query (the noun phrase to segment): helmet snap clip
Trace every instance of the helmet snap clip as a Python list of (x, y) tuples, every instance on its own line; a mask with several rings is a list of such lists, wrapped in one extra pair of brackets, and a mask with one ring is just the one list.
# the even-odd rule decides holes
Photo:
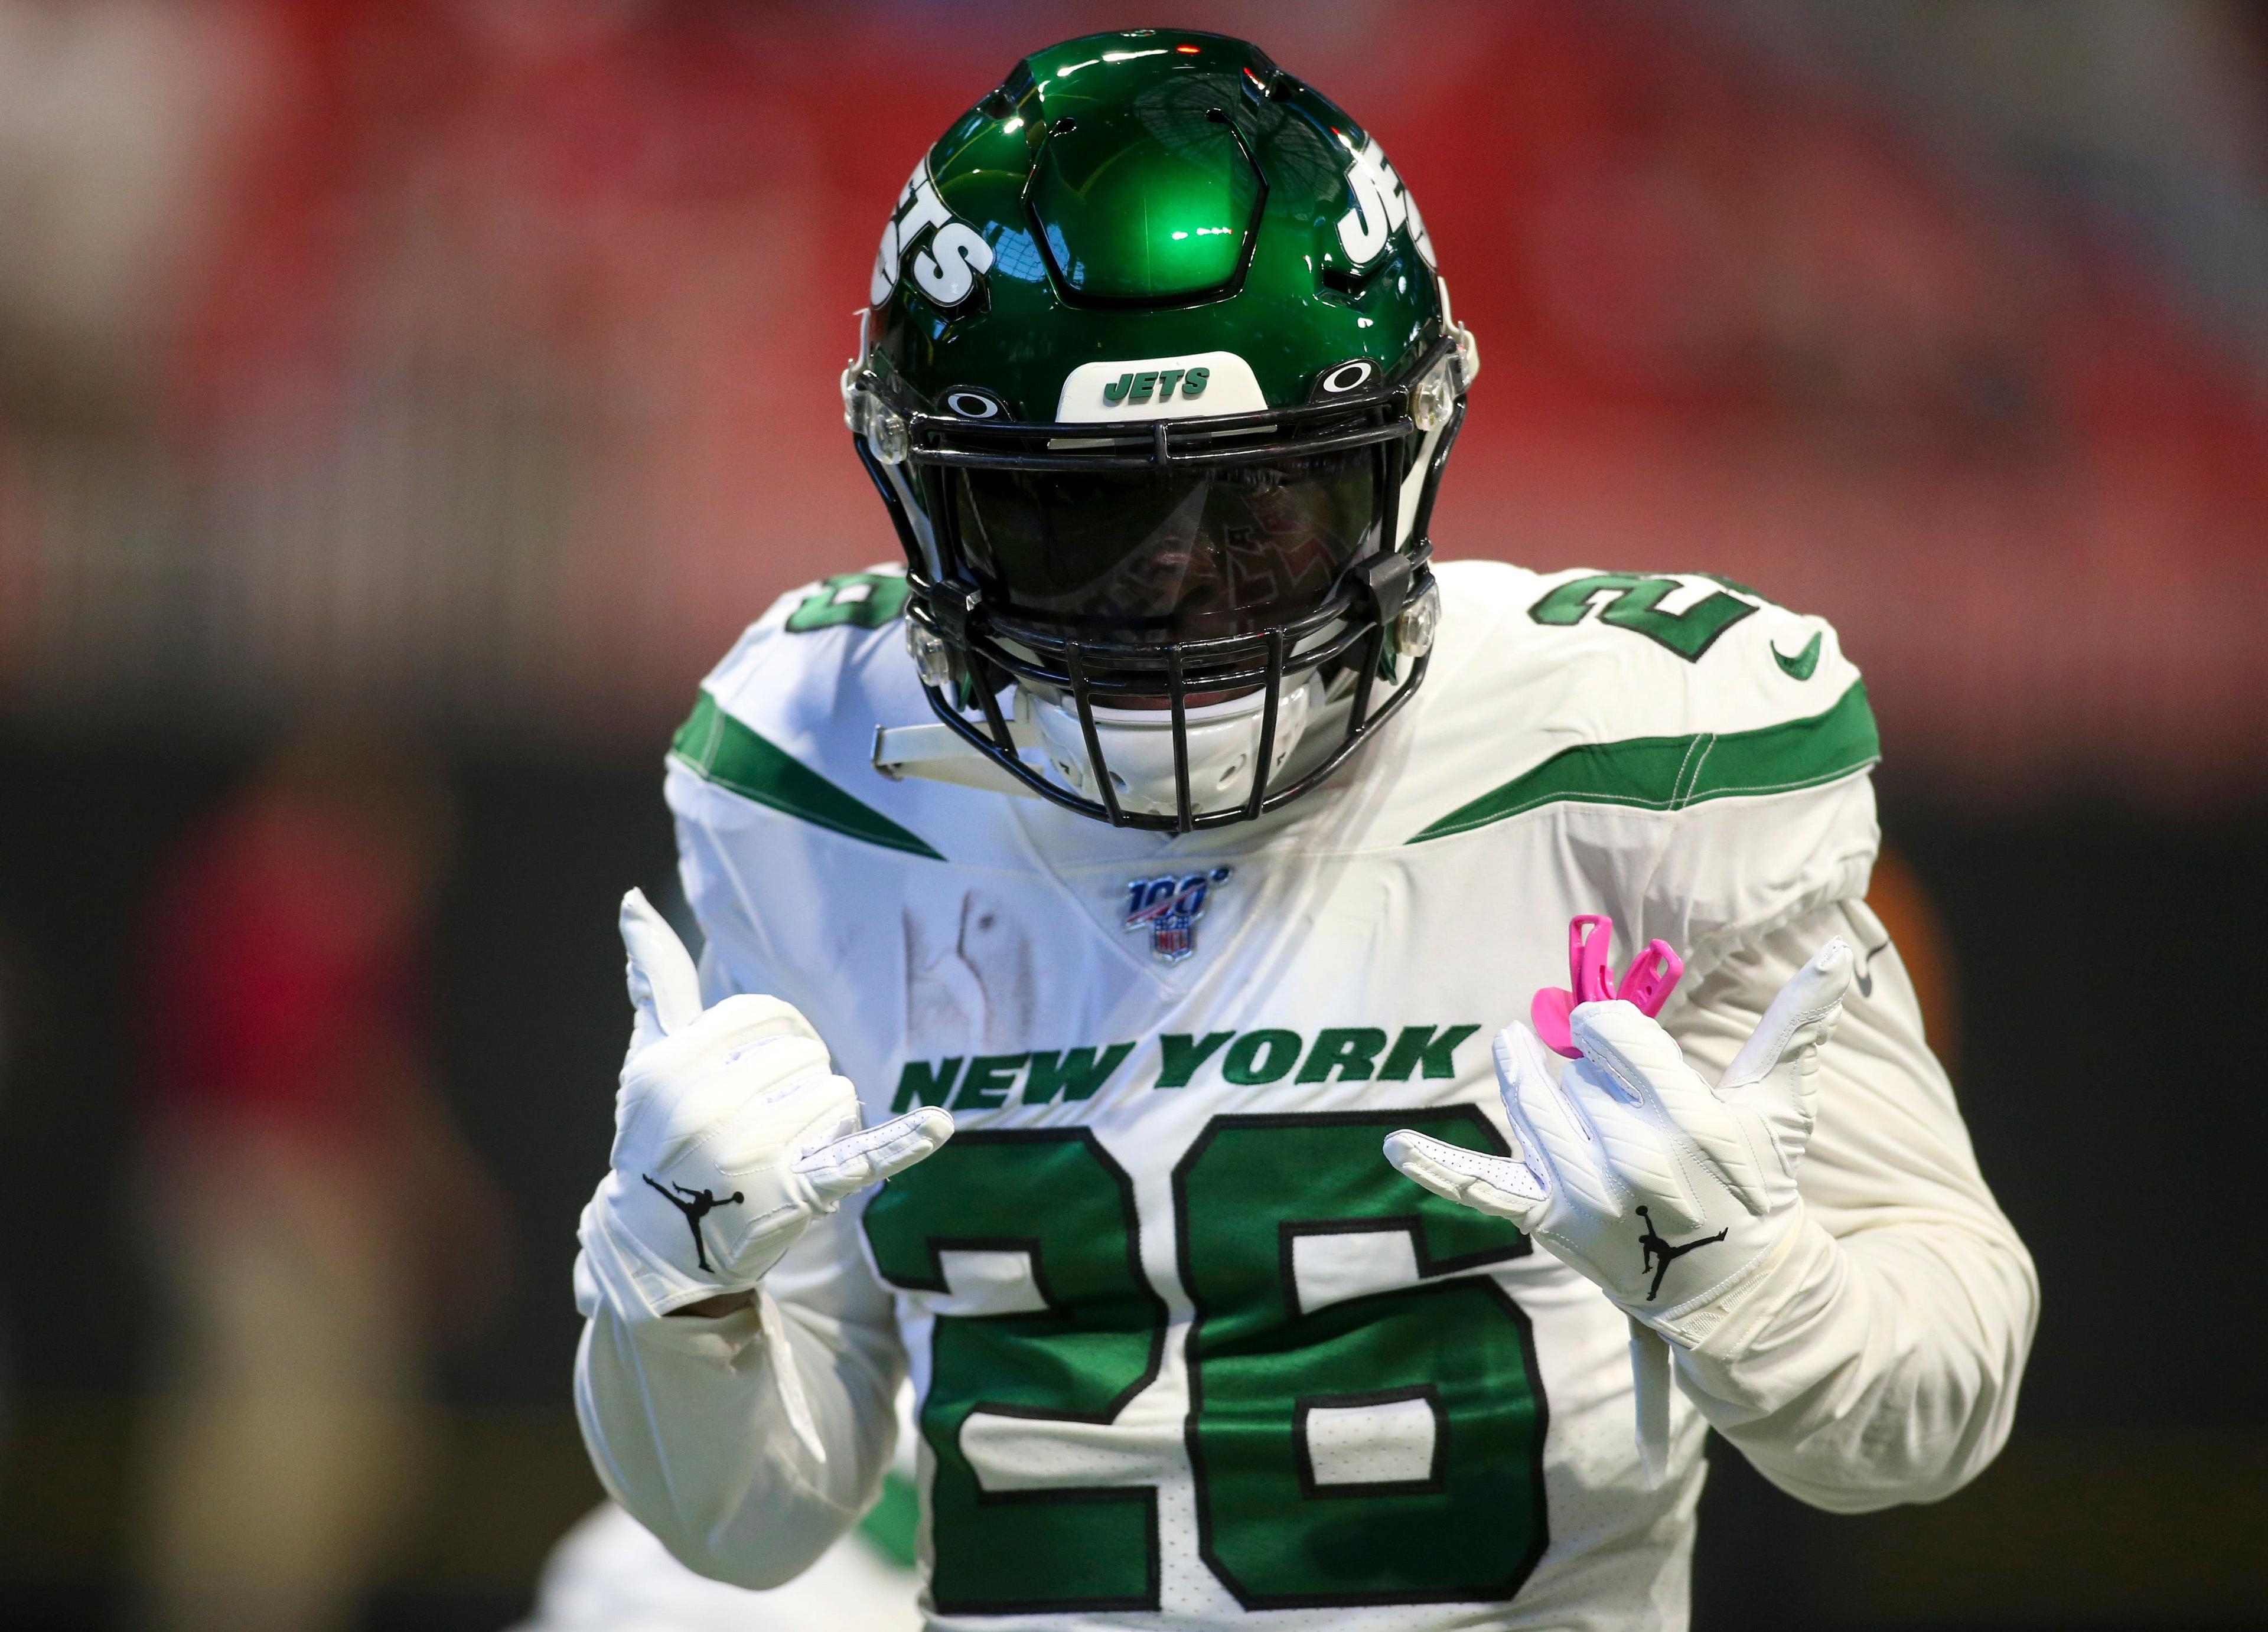
[(1440, 599), (1437, 584), (1430, 577), (1417, 594), (1410, 599), (1390, 626), (1393, 649), (1397, 655), (1415, 658), (1428, 654), (1436, 637), (1440, 616)]
[(876, 460), (893, 466), (905, 462), (911, 448), (908, 421), (870, 390), (860, 389), (852, 397), (853, 430), (863, 437)]
[(944, 639), (933, 629), (909, 617), (904, 624), (906, 643), (922, 684), (935, 690), (949, 689), (955, 675), (950, 649)]
[(1411, 422), (1420, 432), (1431, 433), (1447, 424), (1454, 410), (1456, 399), (1456, 387), (1451, 375), (1451, 357), (1445, 357), (1410, 387), (1408, 411)]

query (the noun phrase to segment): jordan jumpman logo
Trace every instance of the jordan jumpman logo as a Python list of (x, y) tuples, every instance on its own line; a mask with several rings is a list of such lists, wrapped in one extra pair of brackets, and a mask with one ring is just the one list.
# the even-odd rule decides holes
[(737, 1190), (728, 1198), (720, 1199), (706, 1189), (695, 1190), (681, 1185), (673, 1184), (666, 1187), (648, 1174), (643, 1180), (683, 1214), (691, 1231), (696, 1246), (698, 1267), (705, 1272), (712, 1269), (707, 1261), (700, 1224), (702, 1218), (717, 1206), (742, 1203), (744, 1195)]
[(1639, 1240), (1643, 1253), (1642, 1270), (1649, 1268), (1653, 1271), (1653, 1279), (1647, 1296), (1649, 1302), (1658, 1296), (1663, 1277), (1671, 1261), (1701, 1246), (1725, 1240), (1729, 1227), (1713, 1235), (1680, 1245), (1673, 1245), (1655, 1232), (1647, 1206), (1640, 1205), (1636, 1209), (1637, 1214), (1646, 1221), (1646, 1227)]

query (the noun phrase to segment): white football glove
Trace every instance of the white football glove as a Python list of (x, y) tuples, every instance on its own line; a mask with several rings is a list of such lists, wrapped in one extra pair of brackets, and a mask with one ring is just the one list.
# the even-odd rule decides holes
[(719, 1292), (753, 1289), (816, 1217), (833, 1212), (843, 1199), (933, 1153), (954, 1131), (948, 1114), (928, 1106), (864, 1132), (853, 1084), (830, 1071), (828, 1050), (798, 1011), (775, 997), (736, 994), (703, 1011), (695, 965), (678, 937), (637, 889), (625, 895), (620, 915), (636, 1023), (622, 1074), (610, 1172), (593, 1202), (607, 1234), (637, 1262), (632, 1275), (647, 1312), (656, 1314)]
[[(1384, 1153), (1399, 1171), (1438, 1195), (1513, 1222), (1602, 1289), (1640, 1326), (1691, 1348), (1736, 1305), (1740, 1292), (1770, 1268), (1804, 1217), (1795, 1177), (1815, 1121), (1816, 1053), (1836, 1025), (1854, 960), (1846, 942), (1830, 941), (1781, 990), (1714, 1089), (1690, 1069), (1668, 1032), (1627, 1001), (1589, 1003), (1573, 1009), (1571, 1029), (1580, 1055), (1555, 1075), (1534, 1033), (1519, 1025), (1498, 1034), (1494, 1048), (1502, 1099), (1520, 1147), (1509, 1159), (1473, 1151), (1405, 1129), (1388, 1136)], [(1637, 1340), (1641, 1444), (1650, 1467), (1657, 1467), (1667, 1428), (1668, 1352)]]

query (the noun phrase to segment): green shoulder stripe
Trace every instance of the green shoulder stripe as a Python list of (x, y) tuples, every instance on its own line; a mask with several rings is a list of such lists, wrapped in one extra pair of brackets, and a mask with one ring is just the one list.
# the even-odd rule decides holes
[(1667, 812), (1718, 798), (1784, 792), (1831, 783), (1871, 765), (1880, 758), (1879, 737), (1862, 682), (1854, 681), (1837, 703), (1819, 715), (1746, 731), (1640, 739), (1573, 746), (1445, 816), (1414, 836), (1412, 843), (1459, 834), (1557, 802), (1600, 804)]
[(726, 711), (705, 690), (700, 693), (695, 709), (673, 739), (671, 755), (711, 783), (802, 820), (857, 840), (934, 859), (946, 859), (918, 836), (895, 823), (806, 767)]

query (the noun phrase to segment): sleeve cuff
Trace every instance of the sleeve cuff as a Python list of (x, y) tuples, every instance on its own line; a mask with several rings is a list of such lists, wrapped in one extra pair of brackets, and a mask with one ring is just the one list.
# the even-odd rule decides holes
[(1690, 1389), (1746, 1415), (1773, 1410), (1847, 1356), (1819, 1352), (1835, 1323), (1822, 1318), (1831, 1309), (1845, 1268), (1840, 1246), (1818, 1224), (1804, 1216), (1755, 1269), (1706, 1305), (1659, 1328), (1679, 1349), (1678, 1369)]

